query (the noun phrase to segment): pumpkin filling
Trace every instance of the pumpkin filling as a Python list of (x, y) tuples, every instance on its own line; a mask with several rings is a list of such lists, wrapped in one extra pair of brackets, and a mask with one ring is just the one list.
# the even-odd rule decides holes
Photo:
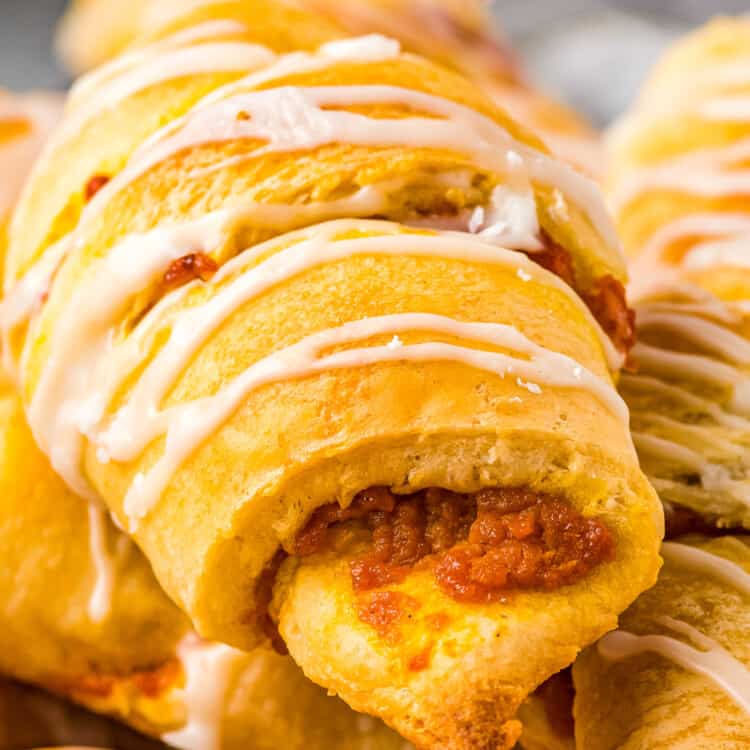
[(521, 487), (484, 489), (470, 495), (434, 488), (408, 495), (397, 495), (384, 487), (374, 487), (359, 493), (346, 509), (334, 503), (318, 508), (297, 536), (293, 553), (302, 557), (334, 548), (342, 537), (355, 533), (365, 541), (349, 565), (353, 587), (358, 593), (402, 582), (414, 570), (431, 570), (439, 587), (454, 600), (469, 603), (487, 603), (505, 600), (512, 590), (535, 589), (552, 590), (578, 582), (600, 564), (614, 559), (615, 545), (614, 535), (600, 520), (586, 518), (565, 498)]

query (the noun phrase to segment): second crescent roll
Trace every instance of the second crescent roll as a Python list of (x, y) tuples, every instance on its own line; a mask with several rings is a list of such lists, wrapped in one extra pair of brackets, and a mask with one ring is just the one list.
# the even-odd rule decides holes
[[(462, 78), (401, 50), (393, 40), (373, 36), (327, 43), (314, 53), (285, 54), (189, 103), (179, 97), (206, 79), (154, 80), (151, 67), (139, 74), (164, 125), (93, 184), (81, 202), (80, 183), (66, 200), (58, 185), (69, 235), (63, 237), (44, 191), (76, 149), (87, 148), (73, 108), (17, 213), (7, 270), (11, 316), (4, 321), (33, 434), (70, 485), (89, 498), (102, 497), (145, 552), (162, 584), (204, 636), (249, 649), (265, 639), (284, 644), (309, 677), (425, 748), (510, 748), (520, 732), (514, 711), (528, 693), (614, 624), (617, 616), (656, 576), (662, 521), (658, 502), (638, 466), (613, 378), (633, 337), (618, 243), (595, 185), (557, 160)], [(118, 129), (134, 112), (140, 91), (119, 101)], [(90, 87), (89, 95), (108, 98), (118, 75)], [(100, 128), (99, 157), (106, 164), (107, 140)], [(107, 116), (92, 106), (89, 127)]]
[(631, 407), (634, 438), (645, 470), (679, 524), (689, 512), (714, 525), (750, 527), (750, 391), (748, 387), (750, 368), (750, 278), (747, 249), (750, 228), (748, 156), (750, 152), (750, 113), (747, 107), (750, 84), (746, 53), (750, 38), (750, 21), (745, 17), (718, 19), (677, 44), (657, 67), (635, 107), (614, 130), (611, 137), (612, 167), (608, 186), (626, 249), (633, 258), (632, 290), (638, 303), (639, 342), (632, 352), (636, 373), (622, 377), (621, 391)]
[(731, 537), (712, 539), (692, 536), (664, 544), (665, 565), (656, 586), (641, 596), (620, 620), (620, 629), (604, 637), (599, 643), (586, 651), (574, 665), (576, 742), (580, 750), (640, 750), (653, 747), (662, 750), (745, 749), (750, 732), (750, 647), (746, 638), (750, 624), (750, 545), (747, 538)]

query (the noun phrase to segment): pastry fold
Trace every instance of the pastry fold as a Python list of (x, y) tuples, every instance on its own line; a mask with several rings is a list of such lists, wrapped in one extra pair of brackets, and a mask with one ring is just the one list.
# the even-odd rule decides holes
[(627, 252), (633, 257), (631, 293), (637, 304), (638, 342), (631, 355), (636, 373), (623, 376), (620, 389), (631, 409), (633, 434), (643, 467), (677, 522), (683, 526), (687, 510), (714, 525), (749, 527), (750, 518), (748, 369), (750, 365), (750, 327), (747, 303), (750, 286), (746, 249), (750, 228), (747, 200), (750, 183), (746, 166), (750, 145), (750, 124), (746, 104), (750, 83), (744, 56), (750, 37), (750, 22), (745, 18), (717, 20), (676, 45), (657, 67), (637, 104), (611, 134), (612, 167), (609, 184), (611, 200)]
[(750, 729), (750, 649), (746, 638), (750, 622), (750, 547), (747, 538), (730, 536), (712, 539), (692, 535), (664, 545), (665, 563), (656, 586), (641, 596), (621, 618), (619, 630), (609, 634), (579, 657), (573, 668), (575, 687), (575, 726), (577, 747), (589, 750), (638, 750), (657, 747), (666, 750), (712, 747), (734, 750), (746, 747)]
[[(164, 49), (153, 47), (79, 86), (67, 117), (18, 209), (7, 266), (8, 314), (3, 321), (34, 436), (71, 488), (93, 500), (101, 496), (142, 548), (167, 592), (188, 615), (200, 634), (244, 649), (280, 637), (307, 675), (358, 709), (380, 717), (424, 748), (511, 747), (519, 732), (514, 712), (528, 693), (614, 624), (616, 616), (656, 577), (662, 520), (657, 500), (638, 467), (623, 406), (612, 384), (632, 334), (618, 243), (595, 185), (557, 160), (464, 78), (402, 51), (392, 39), (370, 36), (325, 44), (313, 54), (278, 55), (227, 85), (200, 74), (154, 81)], [(86, 178), (70, 154), (94, 151)], [(143, 82), (148, 82), (148, 118), (132, 121), (142, 109)], [(258, 42), (256, 29), (234, 40)], [(137, 144), (157, 121), (162, 128)]]

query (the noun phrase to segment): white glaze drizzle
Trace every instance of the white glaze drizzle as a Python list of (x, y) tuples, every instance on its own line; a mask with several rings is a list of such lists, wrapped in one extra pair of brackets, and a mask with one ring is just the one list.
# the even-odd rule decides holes
[(664, 253), (676, 242), (696, 237), (724, 237), (750, 233), (750, 215), (742, 213), (725, 213), (716, 211), (691, 214), (674, 220), (659, 228), (644, 244), (635, 262), (637, 268), (642, 270), (644, 275), (648, 274), (649, 267), (656, 266), (665, 262)]
[[(256, 263), (278, 241), (272, 240), (242, 253), (225, 265), (213, 280), (217, 294), (203, 305), (185, 310), (173, 324), (170, 337), (156, 358), (142, 374), (128, 402), (105, 432), (99, 427), (112, 396), (131, 372), (140, 367), (148, 347), (144, 338), (151, 335), (150, 321), (159, 319), (171, 299), (168, 294), (121, 347), (113, 346), (113, 331), (130, 299), (160, 277), (170, 262), (194, 250), (216, 247), (231, 227), (244, 216), (240, 211), (212, 213), (186, 226), (157, 229), (146, 235), (132, 235), (111, 251), (79, 286), (75, 297), (87, 300), (84, 306), (72, 300), (58, 321), (51, 352), (29, 409), (29, 418), (41, 447), (48, 451), (54, 467), (78, 493), (94, 494), (80, 472), (84, 433), (99, 448), (102, 459), (130, 460), (166, 429), (159, 405), (191, 357), (218, 326), (241, 305), (270, 288), (312, 268), (357, 255), (420, 255), (510, 266), (562, 291), (591, 323), (614, 367), (618, 356), (577, 295), (556, 277), (548, 274), (523, 255), (487, 244), (465, 235), (403, 234), (384, 222), (360, 222), (343, 220), (315, 227), (309, 237)], [(591, 388), (617, 413), (623, 416), (620, 405), (609, 385), (579, 367), (575, 385)], [(336, 241), (336, 234), (372, 229), (391, 231), (390, 235)], [(550, 375), (522, 368), (518, 371), (525, 379), (549, 381)], [(109, 278), (118, 278), (117, 294), (102, 282)], [(190, 289), (184, 286), (175, 299)], [(489, 328), (479, 327), (484, 336)]]
[(159, 52), (150, 59), (143, 59), (140, 64), (117, 75), (96, 88), (90, 87), (88, 95), (68, 114), (56, 138), (57, 142), (66, 140), (77, 134), (86, 123), (104, 111), (113, 109), (122, 101), (157, 84), (182, 77), (214, 73), (241, 73), (270, 64), (277, 57), (268, 48), (259, 45), (238, 41), (213, 41)]
[(662, 547), (662, 556), (671, 564), (690, 569), (716, 578), (747, 595), (750, 596), (750, 574), (740, 565), (719, 555), (697, 547), (675, 542), (663, 542)]
[(186, 713), (184, 725), (180, 728), (161, 735), (165, 742), (181, 750), (221, 750), (223, 722), (227, 708), (227, 701), (234, 677), (239, 667), (247, 661), (247, 654), (222, 644), (203, 641), (193, 634), (188, 634), (178, 646), (178, 656), (183, 667), (185, 684), (182, 690), (182, 699)]
[(704, 242), (692, 247), (683, 260), (683, 267), (689, 271), (701, 271), (720, 266), (732, 266), (737, 268), (750, 269), (750, 233), (733, 235), (727, 239), (720, 241)]
[(108, 548), (106, 526), (108, 517), (100, 503), (88, 502), (89, 549), (95, 572), (95, 579), (88, 605), (88, 613), (92, 622), (100, 623), (105, 620), (111, 609), (112, 598), (115, 576), (116, 561)]
[(683, 341), (691, 342), (705, 352), (710, 352), (735, 365), (740, 366), (750, 365), (750, 342), (725, 327), (709, 321), (697, 315), (684, 312), (669, 312), (655, 311), (648, 305), (644, 305), (638, 313), (639, 327), (643, 330), (657, 328), (661, 331), (678, 336)]
[(615, 631), (604, 636), (597, 644), (598, 653), (604, 658), (611, 661), (621, 661), (649, 651), (660, 655), (689, 671), (707, 678), (720, 688), (745, 712), (750, 713), (750, 672), (744, 664), (718, 643), (687, 623), (667, 616), (656, 618), (660, 624), (673, 631), (690, 639), (696, 646), (690, 645), (669, 635), (638, 635), (622, 630)]

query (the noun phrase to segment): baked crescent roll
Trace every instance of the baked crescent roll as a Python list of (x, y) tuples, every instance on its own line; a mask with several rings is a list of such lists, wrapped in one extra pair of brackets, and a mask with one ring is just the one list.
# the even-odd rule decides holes
[(750, 403), (748, 381), (750, 366), (750, 278), (746, 247), (750, 231), (750, 173), (745, 169), (750, 149), (749, 73), (745, 53), (750, 39), (749, 19), (719, 19), (678, 44), (657, 67), (640, 100), (611, 136), (612, 162), (610, 194), (625, 247), (634, 260), (631, 290), (638, 304), (639, 341), (632, 353), (636, 373), (622, 377), (621, 390), (631, 409), (634, 438), (645, 470), (679, 526), (684, 524), (686, 509), (718, 526), (750, 526)]
[[(426, 748), (509, 748), (519, 733), (514, 710), (533, 688), (571, 662), (578, 650), (614, 626), (617, 614), (655, 580), (663, 518), (656, 497), (640, 471), (613, 378), (631, 341), (632, 317), (624, 301), (619, 245), (595, 185), (557, 160), (463, 78), (401, 50), (384, 36), (325, 43), (315, 54), (275, 55), (268, 65), (226, 85), (199, 73), (166, 82), (154, 48), (126, 71), (149, 90), (148, 120), (162, 125), (128, 154), (144, 88), (122, 97), (110, 112), (92, 104), (122, 91), (118, 72), (79, 95), (18, 209), (10, 248), (4, 326), (34, 437), (70, 486), (94, 503), (101, 496), (148, 556), (161, 583), (205, 637), (248, 649), (265, 640), (282, 641), (308, 676), (359, 710), (381, 717), (411, 741)], [(98, 133), (92, 174), (70, 181), (71, 154), (92, 150), (85, 133)]]
[(738, 750), (746, 747), (750, 731), (750, 646), (746, 637), (750, 623), (750, 544), (746, 537), (709, 538), (692, 535), (663, 545), (665, 563), (656, 586), (641, 596), (621, 618), (619, 630), (609, 634), (581, 655), (573, 667), (575, 686), (575, 725), (577, 747), (589, 750), (615, 750), (715, 748)]
[[(518, 120), (536, 132), (554, 152), (588, 174), (599, 177), (602, 161), (598, 135), (579, 115), (530, 84), (522, 74), (519, 62), (508, 41), (500, 31), (488, 4), (480, 0), (286, 0), (286, 5), (320, 14), (344, 33), (358, 36), (375, 32), (397, 39), (405, 48), (459, 71), (481, 86)], [(148, 39), (158, 29), (181, 23), (185, 17), (200, 18), (201, 14), (216, 15), (210, 6), (216, 6), (220, 13), (237, 14), (230, 4), (218, 0), (163, 0), (130, 3), (127, 22), (123, 23), (121, 9), (116, 0), (79, 0), (70, 5), (58, 32), (58, 48), (65, 63), (76, 73), (83, 72), (115, 56), (136, 38)], [(253, 16), (255, 23), (265, 23), (266, 13), (254, 0), (239, 0)]]

